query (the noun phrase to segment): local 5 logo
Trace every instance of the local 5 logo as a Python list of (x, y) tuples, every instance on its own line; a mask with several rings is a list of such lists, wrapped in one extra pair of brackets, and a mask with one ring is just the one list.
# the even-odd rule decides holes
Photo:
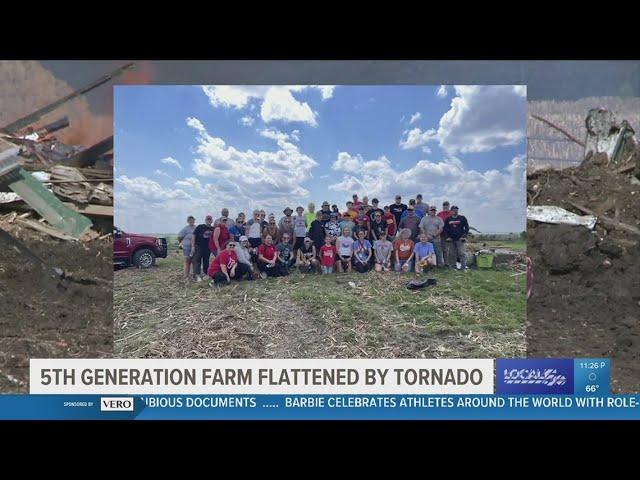
[(496, 393), (512, 393), (574, 394), (574, 363), (572, 359), (497, 359), (496, 364)]

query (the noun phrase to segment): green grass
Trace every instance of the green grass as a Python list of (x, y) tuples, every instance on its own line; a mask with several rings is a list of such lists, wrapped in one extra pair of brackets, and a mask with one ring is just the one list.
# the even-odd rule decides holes
[(212, 289), (206, 283), (185, 282), (181, 279), (182, 257), (170, 252), (168, 259), (159, 259), (157, 267), (150, 270), (125, 269), (114, 274), (114, 306), (116, 353), (122, 356), (174, 357), (315, 358), (368, 358), (475, 357), (515, 356), (524, 354), (524, 325), (526, 313), (525, 278), (509, 269), (436, 270), (428, 275), (438, 281), (437, 285), (414, 291), (404, 288), (407, 281), (418, 277), (414, 274), (383, 273), (316, 275), (295, 273), (287, 277), (249, 282), (234, 282), (228, 286)]
[(484, 243), (490, 247), (504, 247), (512, 249), (518, 251), (526, 251), (526, 241), (521, 239), (513, 241), (490, 240), (482, 241), (478, 240), (477, 243)]

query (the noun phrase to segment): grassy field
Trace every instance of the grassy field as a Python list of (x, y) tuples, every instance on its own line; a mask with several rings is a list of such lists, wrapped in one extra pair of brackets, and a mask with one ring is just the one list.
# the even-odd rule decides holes
[(115, 354), (122, 357), (176, 358), (435, 358), (521, 356), (525, 354), (525, 277), (511, 269), (452, 271), (436, 271), (428, 276), (438, 280), (438, 285), (415, 291), (405, 289), (405, 283), (417, 275), (385, 273), (319, 275), (295, 273), (287, 277), (249, 282), (236, 282), (221, 288), (210, 288), (207, 283), (184, 282), (181, 275), (182, 257), (170, 250), (169, 258), (158, 260), (158, 267), (145, 271), (132, 268), (116, 271), (114, 277)]

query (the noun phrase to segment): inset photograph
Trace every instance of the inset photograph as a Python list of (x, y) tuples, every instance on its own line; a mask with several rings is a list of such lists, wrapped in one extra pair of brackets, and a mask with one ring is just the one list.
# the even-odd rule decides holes
[(529, 165), (527, 190), (528, 202), (528, 252), (531, 262), (527, 337), (529, 357), (612, 358), (612, 392), (617, 393), (640, 392), (640, 148), (635, 132), (640, 126), (640, 98), (597, 97), (570, 101), (530, 101), (527, 128)]
[(522, 86), (323, 86), (195, 86), (116, 86), (114, 102), (115, 114), (114, 341), (116, 357), (173, 358), (437, 358), (514, 357), (525, 356), (526, 276), (526, 196), (526, 88)]

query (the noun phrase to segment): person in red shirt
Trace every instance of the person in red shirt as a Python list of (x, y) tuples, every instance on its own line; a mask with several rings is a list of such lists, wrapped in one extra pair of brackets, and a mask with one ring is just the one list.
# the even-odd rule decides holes
[(209, 248), (213, 255), (216, 255), (220, 252), (224, 251), (229, 241), (231, 236), (228, 230), (227, 223), (229, 218), (225, 217), (222, 217), (219, 224), (215, 228), (212, 235), (209, 240)]
[(360, 205), (361, 205), (364, 203), (358, 200), (358, 196), (357, 194), (353, 194), (352, 198), (353, 200), (353, 206), (356, 210), (359, 209)]
[(384, 213), (382, 217), (383, 221), (387, 223), (387, 235), (389, 240), (392, 241), (395, 236), (397, 227), (395, 217), (390, 210), (390, 206), (384, 206)]
[(274, 277), (281, 276), (277, 265), (278, 257), (278, 252), (273, 243), (273, 239), (271, 235), (266, 235), (263, 239), (263, 243), (258, 248), (258, 268), (261, 272), (261, 276), (263, 279), (267, 277)]
[[(440, 237), (441, 239), (442, 252), (445, 266), (449, 265), (448, 264), (449, 252), (449, 247), (451, 242), (447, 242), (447, 235), (443, 228), (443, 230)], [(439, 217), (445, 222), (452, 214), (449, 201), (445, 200), (442, 205), (442, 211), (438, 212), (437, 215)]]
[(325, 236), (325, 243), (320, 249), (320, 254), (322, 273), (325, 274), (329, 274), (333, 272), (333, 267), (337, 257), (337, 250), (335, 246), (331, 243), (332, 239), (330, 236)]
[(229, 241), (226, 245), (226, 249), (220, 252), (209, 266), (208, 273), (209, 277), (211, 277), (210, 286), (221, 284), (228, 284), (233, 279), (239, 280), (249, 273), (249, 266), (239, 262), (235, 251), (236, 241)]

